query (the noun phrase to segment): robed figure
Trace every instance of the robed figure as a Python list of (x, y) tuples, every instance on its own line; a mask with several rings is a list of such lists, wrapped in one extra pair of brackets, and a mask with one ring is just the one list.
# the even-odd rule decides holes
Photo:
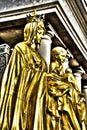
[(87, 126), (86, 109), (86, 107), (84, 95), (83, 93), (79, 91), (77, 82), (72, 72), (72, 71), (66, 63), (68, 56), (67, 50), (62, 47), (56, 46), (58, 47), (53, 48), (51, 54), (51, 58), (50, 71), (47, 75), (47, 130), (86, 130)]
[(14, 48), (8, 64), (4, 73), (2, 81), (0, 96), (0, 130), (45, 130), (46, 121), (45, 117), (45, 110), (46, 89), (46, 69), (46, 65), (45, 61), (38, 52), (37, 50), (38, 50), (40, 45), (42, 36), (44, 35), (46, 30), (45, 29), (43, 18), (34, 16), (30, 18), (24, 29), (24, 41), (20, 43), (16, 44)]
[(75, 80), (72, 73), (71, 69), (69, 68), (63, 69), (63, 65), (67, 56), (67, 51), (61, 47), (57, 47), (52, 50), (52, 56), (51, 54), (52, 61), (50, 65), (50, 71), (51, 72), (47, 73), (47, 66), (45, 61), (41, 55), (39, 54), (37, 50), (38, 50), (40, 46), (41, 40), (46, 31), (45, 29), (44, 22), (41, 17), (37, 17), (36, 14), (34, 17), (30, 17), (28, 22), (25, 26), (24, 31), (24, 41), (17, 44), (16, 44), (14, 48), (8, 64), (4, 73), (0, 90), (0, 130), (86, 130), (86, 117), (85, 102), (84, 95), (79, 91)]

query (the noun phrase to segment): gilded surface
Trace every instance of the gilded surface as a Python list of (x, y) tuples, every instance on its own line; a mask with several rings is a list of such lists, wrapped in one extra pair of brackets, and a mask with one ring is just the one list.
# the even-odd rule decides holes
[(41, 39), (45, 32), (45, 29), (43, 21), (33, 21), (25, 25), (24, 32), (24, 41), (15, 45), (15, 46), (10, 59), (3, 76), (0, 95), (0, 130), (86, 130), (86, 117), (85, 102), (83, 94), (79, 92), (77, 85), (73, 76), (70, 68), (64, 69), (63, 65), (67, 56), (67, 53), (65, 49), (61, 48), (54, 48), (52, 51), (52, 61), (50, 67), (50, 71), (51, 72), (47, 73), (47, 67), (45, 61), (38, 52), (37, 49), (39, 49), (40, 43), (41, 43)]
[(50, 72), (47, 76), (47, 86), (48, 90), (47, 95), (48, 93), (47, 100), (47, 111), (48, 113), (47, 118), (48, 122), (49, 122), (47, 126), (47, 130), (86, 130), (86, 109), (84, 96), (78, 89), (78, 87), (75, 79), (70, 68), (68, 68), (64, 69), (63, 65), (67, 56), (67, 54), (66, 50), (61, 47), (57, 47), (52, 50), (52, 61), (50, 67)]
[(44, 60), (37, 51), (38, 47), (39, 48), (41, 40), (41, 38), (44, 34), (45, 29), (44, 26), (43, 21), (36, 21), (38, 22), (33, 22), (29, 23), (25, 26), (24, 33), (24, 41), (20, 43), (19, 43), (15, 46), (13, 51), (9, 62), (6, 69), (3, 77), (1, 89), (0, 104), (0, 130), (40, 130), (45, 129), (45, 120), (46, 122), (45, 115), (45, 108), (46, 102), (45, 104), (46, 88), (45, 86), (46, 82), (46, 64)]

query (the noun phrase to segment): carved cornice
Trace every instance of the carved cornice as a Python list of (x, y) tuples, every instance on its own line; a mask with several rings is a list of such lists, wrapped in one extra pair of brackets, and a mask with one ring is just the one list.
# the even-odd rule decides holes
[[(81, 30), (81, 28), (84, 28), (81, 26), (80, 22), (79, 22), (79, 24), (78, 24), (78, 21), (80, 21), (84, 19), (82, 18), (80, 20), (77, 21), (78, 18), (76, 13), (74, 12), (74, 10), (71, 8), (73, 6), (68, 2), (69, 3), (69, 6), (68, 6), (67, 2), (66, 2), (67, 0), (64, 1), (63, 0), (59, 0), (59, 2), (64, 12), (64, 13), (61, 11), (62, 14), (63, 14), (62, 19), (64, 20), (65, 23), (65, 26), (68, 32), (68, 31), (72, 38), (73, 38), (73, 40), (75, 40), (75, 44), (78, 46), (79, 49), (80, 49), (80, 51), (82, 52), (87, 61), (87, 43), (86, 40), (87, 40), (86, 36), (87, 38), (86, 31), (84, 31), (84, 34), (83, 31)], [(78, 11), (78, 8), (75, 9)], [(85, 28), (86, 28), (86, 24), (84, 23), (85, 24)], [(74, 15), (73, 15), (73, 12), (74, 12)], [(72, 0), (71, 3), (72, 3)], [(79, 25), (80, 24), (80, 26)], [(70, 7), (71, 6), (71, 7)], [(73, 11), (72, 11), (73, 10)], [(80, 14), (81, 15), (81, 14)]]
[[(87, 19), (85, 18), (84, 17), (82, 14), (81, 10), (79, 9), (78, 4), (77, 5), (78, 0), (74, 1), (76, 0), (67, 0), (69, 1), (66, 0), (67, 3), (70, 9), (73, 14), (73, 15), (77, 22), (80, 27), (80, 28), (85, 36), (87, 37), (86, 32), (87, 32), (86, 27), (86, 25)], [(84, 12), (84, 15), (86, 15), (86, 12)], [(80, 0), (79, 0), (79, 4), (80, 2)]]

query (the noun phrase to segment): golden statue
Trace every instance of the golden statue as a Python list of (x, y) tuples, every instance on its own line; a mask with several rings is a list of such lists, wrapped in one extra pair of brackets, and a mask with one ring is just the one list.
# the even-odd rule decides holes
[(83, 94), (79, 92), (78, 88), (70, 68), (64, 69), (63, 64), (65, 61), (66, 56), (67, 58), (67, 51), (64, 49), (60, 47), (54, 48), (52, 51), (52, 62), (50, 66), (50, 73), (47, 73), (47, 66), (45, 61), (38, 52), (39, 46), (40, 48), (41, 39), (46, 32), (44, 24), (43, 19), (35, 14), (35, 15), (31, 17), (31, 16), (27, 19), (28, 23), (25, 25), (24, 32), (24, 41), (20, 43), (16, 44), (14, 48), (8, 64), (5, 70), (2, 81), (0, 95), (0, 130), (86, 130), (86, 123), (85, 102)]
[(24, 41), (20, 43), (16, 44), (14, 48), (8, 64), (4, 73), (2, 81), (0, 99), (0, 130), (45, 130), (45, 108), (46, 102), (45, 104), (46, 86), (46, 71), (47, 67), (45, 61), (38, 52), (37, 49), (39, 49), (39, 48), (41, 41), (42, 36), (46, 33), (45, 28), (43, 20), (41, 17), (34, 16), (33, 15), (25, 26), (24, 31)]
[(64, 69), (63, 65), (67, 56), (67, 52), (64, 48), (60, 47), (56, 47), (52, 49), (52, 56), (51, 54), (52, 61), (50, 67), (50, 73), (47, 74), (47, 85), (48, 83), (47, 90), (47, 122), (48, 122), (47, 126), (47, 130), (86, 130), (86, 109), (84, 96), (78, 89), (78, 87), (75, 79), (72, 73), (72, 70), (69, 68)]

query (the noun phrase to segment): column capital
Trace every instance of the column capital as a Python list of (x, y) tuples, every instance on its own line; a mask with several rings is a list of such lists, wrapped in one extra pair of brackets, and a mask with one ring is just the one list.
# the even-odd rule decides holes
[[(42, 37), (42, 42), (44, 42), (45, 44), (47, 44), (47, 41), (48, 43), (52, 43), (52, 41), (51, 38), (53, 38), (54, 37), (54, 34), (53, 31), (50, 30), (47, 30), (46, 34)], [(48, 41), (49, 41), (49, 42)]]
[(69, 61), (69, 65), (72, 70), (73, 73), (76, 73), (81, 74), (82, 72), (80, 65), (76, 59), (74, 58), (70, 58)]
[(50, 38), (53, 38), (54, 36), (54, 32), (50, 30), (49, 31), (48, 29), (47, 34)]
[(70, 66), (73, 67), (79, 67), (80, 65), (76, 59), (74, 58), (70, 58), (69, 61)]

